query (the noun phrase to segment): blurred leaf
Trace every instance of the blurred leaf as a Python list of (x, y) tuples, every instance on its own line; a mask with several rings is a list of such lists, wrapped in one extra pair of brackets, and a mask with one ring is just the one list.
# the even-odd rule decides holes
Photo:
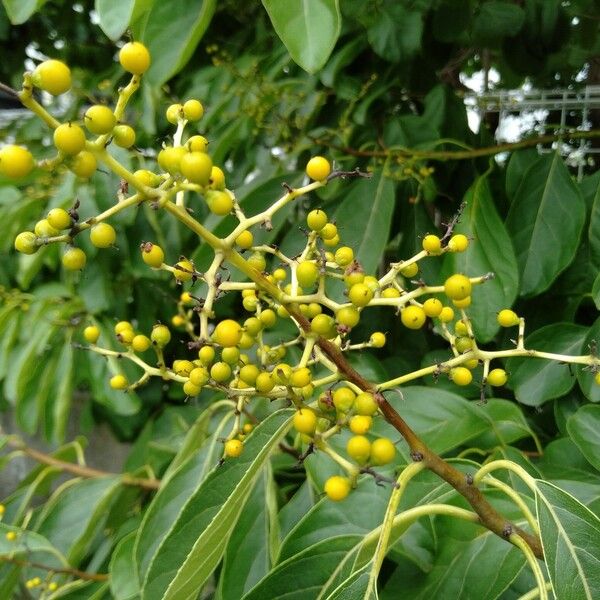
[(600, 471), (600, 406), (596, 405), (585, 405), (580, 408), (568, 419), (567, 424), (568, 433), (581, 452), (586, 458), (596, 469)]
[[(538, 406), (549, 400), (565, 395), (575, 384), (576, 379), (569, 365), (538, 358), (527, 357), (511, 358), (507, 361), (506, 369), (509, 374), (509, 383), (512, 387), (518, 401), (529, 406)], [(527, 337), (525, 341), (525, 347), (529, 349), (564, 354), (580, 354), (587, 331), (584, 327), (578, 325), (566, 323), (557, 323), (539, 329)]]
[(515, 36), (520, 30), (525, 20), (525, 11), (519, 6), (496, 0), (492, 0), (482, 4), (475, 17), (472, 35), (475, 40), (480, 41), (488, 46), (495, 40), (508, 36)]
[(276, 33), (286, 47), (293, 60), (308, 73), (314, 73), (324, 66), (334, 47), (341, 29), (341, 19), (338, 0), (287, 0), (283, 2), (279, 0), (262, 0)]
[(521, 275), (521, 295), (538, 294), (547, 289), (561, 271), (567, 267), (575, 255), (585, 220), (585, 204), (580, 192), (559, 155), (555, 153), (542, 156), (528, 168), (512, 202), (506, 223), (507, 228), (512, 238)]
[(474, 302), (467, 312), (472, 320), (476, 337), (484, 342), (489, 342), (500, 328), (495, 317), (500, 310), (511, 306), (516, 299), (518, 288), (518, 273), (516, 260), (511, 241), (505, 228), (496, 211), (486, 177), (479, 177), (465, 196), (466, 207), (455, 230), (473, 239), (465, 252), (446, 254), (443, 265), (443, 272), (447, 275), (455, 273), (464, 273), (470, 276), (484, 275), (490, 272), (494, 274), (494, 278), (476, 287), (473, 292)]
[(113, 40), (118, 40), (125, 32), (130, 23), (135, 19), (135, 16), (149, 9), (155, 0), (122, 0), (118, 3), (113, 0), (95, 0), (95, 9), (98, 14), (99, 20), (99, 25), (106, 35)]
[(591, 209), (588, 234), (590, 245), (590, 253), (593, 265), (596, 269), (600, 269), (600, 176), (596, 175), (597, 176), (588, 178), (588, 186), (582, 185), (582, 191), (585, 195), (590, 187), (593, 192), (593, 196), (591, 193)]
[(142, 594), (151, 597), (160, 595), (165, 599), (185, 600), (196, 595), (203, 584), (220, 561), (228, 538), (236, 524), (253, 485), (273, 448), (289, 428), (292, 410), (281, 410), (271, 415), (257, 426), (245, 441), (243, 454), (237, 459), (228, 460), (212, 472), (189, 499), (156, 550), (143, 580)]
[[(583, 365), (577, 366), (577, 375), (579, 386), (586, 398), (593, 402), (600, 402), (600, 385), (596, 384), (594, 371)], [(598, 343), (600, 342), (600, 316), (590, 328), (583, 345), (582, 352), (588, 352), (592, 355), (596, 355)]]
[(600, 519), (572, 496), (549, 482), (537, 479), (536, 498), (536, 506), (540, 529), (540, 535), (546, 560), (546, 565), (552, 584), (555, 597), (566, 600), (593, 600), (600, 597)]
[(36, 12), (42, 7), (46, 0), (2, 0), (7, 14), (10, 20), (13, 25), (19, 25), (24, 23)]
[(149, 49), (152, 59), (152, 64), (145, 77), (153, 86), (159, 86), (168, 80), (182, 69), (189, 60), (211, 22), (216, 6), (216, 0), (181, 0), (175, 3), (155, 2), (144, 20), (139, 38)]

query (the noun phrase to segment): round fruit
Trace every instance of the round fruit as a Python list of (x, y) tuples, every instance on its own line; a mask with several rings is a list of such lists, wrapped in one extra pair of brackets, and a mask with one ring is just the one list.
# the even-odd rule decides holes
[(332, 223), (328, 221), (319, 232), (319, 234), (323, 240), (331, 240), (335, 239), (338, 235), (337, 226)]
[(310, 369), (306, 367), (300, 367), (292, 372), (289, 381), (293, 387), (302, 388), (310, 384), (312, 379), (312, 375)]
[(468, 328), (465, 322), (461, 320), (457, 321), (454, 327), (454, 331), (457, 336), (464, 336), (468, 335)]
[(185, 118), (190, 121), (195, 121), (201, 119), (204, 113), (204, 109), (202, 104), (198, 100), (194, 99), (190, 99), (185, 102), (183, 106), (183, 110)]
[(461, 309), (466, 308), (471, 305), (472, 300), (471, 296), (467, 296), (466, 298), (459, 300), (453, 300), (453, 305), (457, 308)]
[(450, 307), (445, 305), (440, 313), (439, 318), (441, 322), (446, 323), (451, 322), (454, 318), (454, 310)]
[[(189, 152), (207, 152), (208, 148), (208, 142), (207, 138), (201, 135), (195, 135), (190, 137), (186, 143), (185, 146)], [(211, 179), (212, 177), (212, 169), (211, 171)]]
[(465, 235), (461, 234), (456, 234), (449, 239), (448, 245), (448, 249), (452, 252), (461, 252), (465, 251), (468, 247), (469, 243), (469, 239)]
[(222, 191), (210, 189), (206, 193), (205, 197), (209, 210), (214, 214), (220, 216), (224, 216), (228, 214), (232, 211), (234, 204), (232, 196), (226, 191)]
[(511, 327), (519, 324), (520, 320), (517, 314), (513, 311), (509, 309), (503, 309), (498, 313), (497, 318), (498, 323), (503, 327)]
[(58, 150), (64, 154), (71, 156), (76, 155), (84, 149), (86, 141), (85, 134), (82, 128), (71, 123), (63, 123), (56, 128), (53, 135), (54, 144)]
[(210, 375), (212, 379), (219, 383), (222, 383), (230, 379), (232, 372), (230, 365), (224, 362), (220, 361), (213, 364), (210, 370)]
[(216, 343), (224, 347), (232, 347), (237, 345), (240, 341), (242, 334), (242, 328), (237, 321), (231, 319), (227, 319), (218, 323), (213, 333), (213, 338)]
[(331, 166), (328, 160), (321, 156), (315, 156), (308, 161), (306, 168), (306, 173), (311, 180), (321, 181), (326, 179), (331, 172)]
[(351, 487), (349, 479), (347, 477), (337, 476), (332, 476), (325, 482), (324, 489), (325, 493), (330, 500), (335, 501), (341, 501), (345, 499), (350, 492)]
[(383, 289), (381, 293), (381, 297), (386, 298), (395, 298), (400, 297), (400, 293), (396, 288), (392, 287), (388, 287), (384, 289)]
[(414, 305), (410, 305), (401, 310), (401, 320), (404, 326), (410, 329), (416, 330), (421, 328), (425, 323), (427, 316), (423, 308)]
[(133, 329), (125, 329), (117, 334), (117, 338), (119, 342), (125, 345), (130, 345), (132, 342), (135, 336)]
[(61, 208), (54, 208), (49, 211), (47, 216), (47, 220), (51, 226), (58, 230), (62, 230), (66, 229), (71, 226), (72, 221), (70, 216), (68, 212)]
[(468, 277), (462, 274), (454, 274), (447, 279), (444, 284), (444, 291), (449, 298), (453, 300), (463, 300), (470, 296), (472, 289), (472, 284)]
[(328, 218), (325, 212), (319, 209), (316, 209), (309, 212), (307, 216), (307, 224), (310, 229), (318, 232), (322, 230), (328, 222)]
[(210, 377), (208, 370), (204, 367), (194, 367), (189, 374), (189, 378), (192, 383), (197, 386), (202, 386), (208, 383)]
[(134, 145), (136, 138), (136, 134), (134, 129), (128, 125), (124, 124), (120, 124), (115, 126), (112, 133), (113, 139), (117, 146), (124, 148), (129, 148)]
[(182, 157), (180, 164), (181, 174), (191, 182), (199, 184), (203, 186), (208, 185), (212, 169), (212, 161), (209, 155), (204, 152), (189, 152)]
[(75, 155), (72, 159), (69, 167), (74, 174), (83, 179), (88, 179), (94, 174), (97, 168), (97, 162), (95, 157), (90, 151), (83, 150)]
[(355, 307), (351, 306), (347, 306), (341, 308), (337, 311), (335, 316), (338, 324), (350, 328), (355, 327), (358, 323), (360, 319), (360, 313)]
[(410, 278), (415, 276), (419, 272), (419, 268), (418, 263), (414, 262), (401, 269), (400, 273), (405, 277)]
[(158, 153), (157, 160), (160, 167), (165, 171), (174, 174), (179, 172), (182, 157), (187, 153), (184, 147), (178, 147), (166, 146)]
[(263, 327), (269, 328), (275, 325), (277, 318), (276, 313), (271, 309), (264, 309), (258, 317), (259, 321), (265, 326)]
[(114, 113), (109, 107), (101, 105), (94, 105), (87, 110), (84, 116), (84, 123), (87, 129), (93, 134), (100, 135), (109, 133), (114, 127), (116, 123), (116, 119)]
[(95, 344), (99, 338), (100, 334), (100, 331), (98, 327), (94, 325), (90, 325), (85, 328), (83, 332), (84, 339), (90, 343)]
[(53, 95), (59, 95), (69, 90), (71, 86), (71, 75), (69, 67), (62, 62), (54, 59), (50, 59), (39, 64), (34, 70), (32, 74), (32, 81), (35, 86)]
[(441, 301), (436, 298), (428, 298), (423, 304), (423, 310), (428, 317), (438, 317), (441, 313), (443, 309), (443, 305)]
[(113, 376), (110, 380), (110, 385), (112, 389), (119, 390), (125, 390), (128, 386), (128, 382), (125, 376), (121, 374), (118, 374)]
[(354, 404), (356, 398), (356, 394), (348, 387), (340, 387), (335, 390), (332, 395), (333, 404), (337, 410), (344, 413), (349, 411)]
[(115, 334), (119, 334), (126, 330), (133, 330), (133, 328), (132, 324), (128, 321), (119, 321), (119, 322), (115, 324), (114, 329)]
[(370, 337), (369, 343), (372, 347), (377, 348), (382, 348), (386, 343), (386, 335), (382, 332), (373, 332)]
[(238, 247), (245, 250), (251, 248), (253, 244), (253, 235), (249, 230), (244, 231), (236, 238), (235, 242)]
[(92, 226), (90, 234), (90, 239), (93, 245), (99, 248), (107, 248), (113, 245), (116, 239), (116, 231), (109, 223), (102, 222)]
[(198, 352), (198, 356), (200, 361), (203, 365), (210, 365), (213, 361), (215, 357), (215, 350), (212, 346), (206, 345), (201, 348)]
[(423, 251), (424, 250), (429, 254), (435, 255), (440, 253), (441, 249), (441, 241), (439, 237), (435, 235), (426, 235), (422, 242)]
[(147, 336), (142, 334), (138, 334), (133, 337), (131, 344), (132, 349), (136, 352), (145, 352), (150, 348), (151, 344), (151, 340)]
[(371, 443), (364, 435), (355, 435), (348, 440), (346, 450), (350, 457), (360, 464), (366, 463), (369, 459), (371, 451)]
[(379, 438), (371, 444), (371, 461), (373, 465), (381, 466), (392, 462), (396, 453), (396, 449), (393, 443), (387, 438)]
[(219, 190), (225, 189), (225, 175), (222, 169), (214, 165), (211, 169), (210, 182), (211, 188)]
[(335, 261), (338, 265), (342, 266), (346, 266), (352, 263), (354, 259), (354, 254), (352, 248), (344, 246), (337, 249), (334, 256)]
[(362, 392), (356, 396), (354, 404), (355, 411), (358, 415), (371, 416), (375, 414), (378, 409), (378, 405), (373, 395), (369, 392)]
[(221, 359), (225, 362), (231, 365), (237, 365), (240, 359), (240, 350), (234, 346), (232, 347), (223, 348), (221, 355)]
[(297, 266), (296, 272), (298, 283), (304, 287), (309, 288), (315, 285), (319, 276), (319, 268), (314, 262), (304, 261)]
[(274, 388), (275, 384), (270, 374), (266, 372), (261, 372), (257, 377), (255, 383), (255, 387), (258, 392), (263, 393), (268, 393)]
[(350, 289), (348, 293), (348, 298), (354, 305), (358, 307), (362, 307), (366, 306), (370, 303), (373, 298), (373, 292), (368, 286), (363, 283), (358, 283), (353, 285)]
[(183, 385), (183, 390), (187, 397), (194, 397), (198, 395), (199, 394), (201, 390), (201, 386), (196, 385), (190, 381), (186, 381)]
[(362, 435), (369, 431), (372, 425), (372, 417), (365, 415), (355, 415), (350, 419), (349, 424), (349, 428), (353, 433), (358, 435)]
[(163, 264), (164, 260), (164, 252), (161, 247), (157, 245), (150, 242), (146, 242), (141, 244), (142, 257), (143, 261), (148, 265), (154, 268), (159, 268)]
[(505, 370), (503, 369), (498, 368), (491, 370), (488, 374), (486, 381), (489, 385), (496, 387), (502, 386), (506, 384), (508, 378)]
[(193, 278), (195, 270), (192, 262), (187, 260), (179, 260), (175, 265), (175, 269), (173, 273), (176, 279), (180, 282), (185, 282), (189, 281)]
[(460, 386), (465, 386), (470, 384), (472, 380), (472, 374), (470, 370), (464, 367), (457, 367), (450, 370), (450, 379), (456, 384)]
[(336, 334), (335, 325), (335, 321), (331, 316), (324, 314), (317, 314), (311, 321), (311, 329), (313, 332), (325, 337), (330, 337)]
[(456, 348), (459, 353), (463, 353), (469, 350), (473, 347), (473, 341), (469, 337), (465, 336), (460, 337), (456, 338), (455, 343)]
[(32, 154), (25, 148), (15, 145), (8, 145), (0, 149), (0, 173), (8, 177), (17, 179), (28, 175), (34, 167), (34, 160)]
[(50, 225), (47, 219), (42, 219), (36, 223), (34, 228), (34, 232), (37, 236), (42, 237), (52, 237), (58, 235), (59, 231)]
[(62, 257), (62, 263), (64, 267), (68, 270), (74, 271), (83, 269), (86, 263), (87, 258), (85, 252), (79, 248), (73, 247), (69, 247), (65, 252)]
[(226, 441), (224, 446), (224, 450), (225, 456), (231, 458), (235, 458), (240, 456), (243, 450), (243, 445), (241, 441), (234, 439)]
[(299, 433), (312, 434), (315, 432), (317, 424), (317, 417), (314, 411), (309, 408), (302, 408), (295, 413), (293, 419), (293, 426)]
[(150, 336), (152, 343), (161, 348), (168, 344), (171, 338), (171, 334), (167, 326), (160, 324), (156, 324), (153, 328)]
[(151, 60), (149, 52), (145, 45), (139, 42), (127, 42), (121, 49), (119, 53), (119, 61), (124, 70), (135, 75), (141, 75), (149, 68)]
[(254, 364), (247, 364), (242, 367), (239, 372), (239, 378), (245, 383), (251, 386), (254, 386), (258, 377), (260, 373), (259, 368)]

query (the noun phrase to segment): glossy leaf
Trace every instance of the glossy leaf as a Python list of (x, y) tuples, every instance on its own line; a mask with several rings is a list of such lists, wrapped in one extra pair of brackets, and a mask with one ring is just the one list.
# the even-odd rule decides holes
[(258, 426), (247, 439), (243, 453), (239, 458), (227, 461), (221, 466), (216, 467), (183, 507), (154, 555), (142, 584), (142, 597), (148, 599), (156, 597), (175, 600), (183, 600), (194, 597), (220, 561), (228, 538), (237, 521), (255, 481), (274, 447), (289, 428), (292, 410), (281, 410), (271, 415)]
[(119, 39), (128, 27), (136, 0), (123, 0), (119, 2), (115, 2), (111, 0), (95, 0), (95, 9), (99, 18), (99, 25), (109, 38), (115, 40)]
[(536, 507), (540, 528), (540, 532), (547, 568), (556, 598), (563, 600), (593, 600), (600, 597), (600, 519), (587, 508), (572, 496), (549, 482), (538, 479), (536, 493)]
[(333, 216), (343, 239), (351, 235), (352, 240), (347, 240), (353, 248), (356, 257), (360, 262), (367, 273), (375, 272), (384, 251), (389, 234), (395, 202), (395, 194), (394, 183), (379, 170), (369, 179), (362, 179), (357, 182), (339, 205)]
[(568, 433), (581, 452), (594, 467), (600, 471), (600, 405), (584, 405), (577, 412), (568, 419), (567, 424)]
[(144, 20), (140, 38), (147, 46), (152, 58), (152, 64), (146, 75), (147, 81), (156, 86), (161, 85), (181, 70), (188, 62), (210, 23), (216, 7), (216, 0), (181, 0), (175, 3), (155, 2), (150, 11)]
[(111, 593), (116, 600), (132, 600), (138, 597), (140, 589), (139, 581), (137, 578), (137, 570), (133, 551), (136, 533), (134, 530), (120, 541), (112, 555), (109, 568)]
[(518, 275), (517, 264), (511, 240), (495, 208), (489, 186), (486, 177), (480, 177), (465, 195), (466, 207), (455, 231), (470, 237), (472, 241), (465, 252), (447, 254), (444, 261), (444, 274), (449, 275), (457, 272), (475, 276), (493, 272), (494, 278), (475, 288), (473, 292), (473, 304), (468, 310), (477, 338), (484, 342), (490, 341), (498, 330), (499, 326), (494, 317), (501, 308), (511, 307), (516, 298), (518, 289)]
[(539, 158), (523, 175), (523, 180), (516, 193), (511, 205), (506, 224), (514, 245), (521, 278), (521, 294), (526, 296), (540, 293), (548, 288), (555, 279), (569, 264), (575, 255), (585, 220), (585, 204), (579, 190), (572, 180), (571, 176), (559, 155), (554, 153)]
[[(563, 396), (572, 388), (576, 380), (568, 365), (539, 358), (526, 357), (524, 358), (512, 358), (507, 361), (507, 370), (509, 374), (509, 384), (513, 388), (516, 397), (521, 403), (531, 406), (538, 406), (549, 400)], [(526, 338), (525, 346), (529, 349), (565, 354), (580, 354), (582, 349), (587, 331), (584, 327), (574, 324), (560, 323), (544, 327), (536, 331)]]
[(275, 31), (287, 49), (294, 61), (308, 73), (314, 73), (324, 66), (334, 47), (341, 29), (341, 18), (338, 0), (287, 0), (283, 2), (279, 0), (262, 0)]
[(600, 271), (600, 175), (596, 174), (588, 178), (582, 182), (581, 187), (583, 193), (590, 207), (589, 227), (588, 232), (590, 247), (590, 256), (593, 266)]

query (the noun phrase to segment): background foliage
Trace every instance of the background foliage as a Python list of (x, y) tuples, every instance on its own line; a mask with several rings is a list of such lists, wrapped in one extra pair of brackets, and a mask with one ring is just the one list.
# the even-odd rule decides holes
[[(473, 274), (495, 271), (497, 277), (477, 290), (472, 314), (478, 338), (491, 349), (508, 343), (495, 321), (495, 312), (509, 305), (526, 317), (531, 345), (556, 352), (580, 353), (600, 338), (600, 177), (591, 165), (578, 183), (558, 153), (540, 156), (535, 149), (454, 161), (448, 153), (463, 147), (484, 148), (494, 144), (495, 121), (486, 117), (478, 134), (468, 128), (461, 76), (495, 68), (500, 87), (598, 84), (600, 10), (594, 0), (526, 0), (519, 2), (460, 0), (263, 0), (263, 4), (190, 0), (173, 3), (144, 0), (80, 2), (4, 0), (0, 15), (0, 38), (5, 49), (0, 79), (18, 88), (25, 61), (45, 55), (63, 59), (74, 68), (76, 80), (71, 106), (56, 100), (51, 110), (74, 119), (88, 103), (109, 99), (123, 78), (114, 61), (115, 43), (129, 33), (148, 44), (154, 62), (128, 115), (137, 128), (139, 153), (121, 158), (134, 169), (153, 164), (156, 149), (170, 136), (163, 111), (175, 100), (198, 96), (208, 109), (201, 127), (209, 138), (214, 162), (225, 166), (228, 184), (249, 214), (265, 209), (280, 194), (282, 182), (299, 185), (307, 157), (318, 152), (333, 158), (342, 169), (372, 169), (373, 179), (332, 183), (315, 197), (283, 210), (259, 241), (278, 244), (289, 254), (304, 243), (299, 229), (310, 202), (330, 213), (367, 270), (415, 253), (424, 234), (440, 231), (465, 198), (469, 202), (458, 229), (476, 240), (465, 254), (424, 261), (423, 279), (433, 282), (458, 269)], [(4, 491), (6, 511), (0, 530), (28, 525), (21, 555), (51, 565), (59, 552), (72, 567), (111, 575), (109, 581), (74, 581), (55, 597), (136, 598), (144, 580), (145, 598), (161, 598), (165, 578), (172, 578), (184, 559), (194, 576), (168, 598), (191, 598), (206, 582), (205, 595), (220, 598), (279, 598), (294, 580), (298, 598), (327, 597), (350, 573), (347, 564), (368, 565), (370, 557), (357, 557), (357, 542), (381, 524), (390, 491), (368, 479), (340, 506), (320, 500), (323, 482), (334, 470), (327, 458), (311, 455), (301, 467), (293, 456), (266, 452), (286, 437), (286, 409), (269, 415), (252, 436), (243, 457), (244, 477), (233, 466), (212, 470), (222, 453), (218, 437), (228, 417), (209, 408), (217, 394), (205, 392), (197, 402), (185, 403), (181, 390), (154, 382), (130, 395), (111, 390), (107, 380), (118, 365), (76, 349), (80, 324), (92, 319), (108, 331), (116, 320), (131, 319), (143, 331), (173, 315), (178, 292), (171, 280), (145, 268), (137, 251), (140, 240), (156, 239), (169, 255), (192, 255), (200, 272), (209, 263), (209, 250), (171, 219), (146, 208), (117, 216), (118, 249), (103, 253), (84, 243), (89, 265), (80, 277), (62, 273), (56, 247), (18, 258), (12, 251), (13, 238), (52, 206), (68, 207), (79, 198), (84, 219), (113, 204), (119, 180), (101, 171), (84, 185), (60, 170), (18, 186), (0, 181), (0, 406), (13, 414), (21, 431), (53, 442), (56, 458), (79, 462), (83, 441), (64, 439), (74, 395), (83, 401), (82, 432), (108, 422), (117, 438), (133, 442), (125, 471), (155, 476), (167, 482), (153, 501), (147, 491), (121, 485), (118, 477), (58, 480), (58, 470), (42, 463), (14, 490)], [(432, 448), (468, 469), (470, 453), (512, 458), (536, 478), (557, 484), (599, 515), (600, 391), (588, 370), (517, 358), (508, 361), (509, 383), (482, 406), (476, 384), (458, 392), (449, 382), (427, 378), (392, 402)], [(534, 585), (517, 550), (491, 534), (439, 517), (414, 524), (391, 548), (380, 576), (379, 598), (397, 598), (399, 585), (407, 597), (516, 598)], [(357, 339), (376, 327), (389, 332), (387, 349), (360, 354), (355, 361), (362, 374), (380, 380), (445, 358), (449, 351), (433, 331), (408, 332), (391, 314), (372, 311), (373, 318), (356, 328)], [(48, 134), (40, 123), (5, 100), (3, 137), (27, 144), (39, 158), (50, 153)], [(451, 488), (424, 474), (403, 501), (404, 508), (439, 499), (461, 504)], [(27, 593), (21, 584), (40, 570), (8, 563), (0, 568), (0, 597)], [(547, 484), (546, 523), (562, 510), (588, 519), (585, 509)], [(197, 218), (216, 233), (230, 231), (231, 223), (194, 206)], [(242, 307), (227, 297), (216, 306), (220, 316), (242, 313)], [(378, 433), (399, 437), (386, 423), (380, 423)], [(582, 598), (576, 591), (563, 590), (560, 598)], [(181, 356), (181, 345), (171, 343), (172, 359)], [(196, 548), (216, 548), (209, 557)]]

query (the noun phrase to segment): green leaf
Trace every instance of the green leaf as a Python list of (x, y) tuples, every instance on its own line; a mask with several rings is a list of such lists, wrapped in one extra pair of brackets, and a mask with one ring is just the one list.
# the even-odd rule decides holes
[(585, 405), (567, 420), (567, 428), (569, 435), (581, 452), (586, 458), (596, 469), (600, 471), (600, 406), (596, 405)]
[(86, 554), (100, 529), (107, 515), (107, 511), (115, 493), (120, 487), (120, 481), (118, 477), (104, 477), (84, 480), (71, 479), (56, 490), (51, 499), (47, 502), (39, 516), (36, 526), (36, 531), (50, 540), (58, 550), (66, 556), (70, 564), (76, 565)]
[(296, 63), (308, 73), (314, 73), (324, 66), (334, 47), (341, 30), (341, 18), (338, 0), (262, 0), (275, 31)]
[(597, 175), (592, 178), (588, 178), (589, 183), (585, 187), (582, 182), (582, 191), (585, 195), (588, 188), (592, 186), (593, 194), (590, 194), (592, 200), (588, 234), (590, 245), (590, 255), (592, 263), (596, 269), (600, 269), (600, 176)]
[(257, 481), (255, 486), (233, 531), (227, 545), (219, 578), (218, 598), (222, 600), (238, 600), (265, 576), (270, 570), (270, 559), (269, 546), (272, 510), (273, 504), (270, 492), (273, 484), (270, 469), (264, 469)]
[(68, 337), (60, 353), (58, 361), (58, 367), (55, 373), (56, 381), (54, 393), (53, 422), (54, 440), (60, 442), (64, 441), (67, 422), (71, 406), (74, 380), (74, 350)]
[(142, 597), (146, 599), (161, 597), (165, 600), (185, 600), (194, 597), (220, 561), (228, 539), (239, 517), (254, 483), (270, 454), (290, 426), (292, 411), (285, 409), (272, 414), (256, 427), (245, 443), (244, 451), (239, 458), (228, 460), (222, 465), (215, 468), (187, 502), (158, 548), (152, 559), (142, 585)]
[[(577, 375), (579, 386), (586, 398), (593, 402), (600, 402), (600, 387), (595, 380), (595, 373), (588, 367), (581, 365), (577, 368)], [(598, 318), (590, 328), (583, 345), (583, 352), (587, 352), (591, 349), (597, 346), (600, 341), (600, 318)]]
[(468, 311), (477, 338), (484, 342), (490, 341), (498, 331), (499, 325), (494, 317), (500, 309), (512, 306), (518, 291), (518, 271), (516, 259), (510, 238), (495, 208), (486, 176), (479, 177), (465, 196), (466, 207), (455, 230), (473, 239), (466, 251), (461, 253), (447, 253), (444, 260), (443, 270), (446, 275), (459, 272), (472, 276), (483, 275), (490, 272), (494, 273), (494, 278), (477, 287), (473, 292), (474, 302)]
[(492, 0), (484, 3), (476, 15), (473, 30), (473, 36), (476, 40), (481, 41), (489, 48), (491, 42), (496, 41), (503, 37), (510, 36), (515, 36), (520, 30), (525, 20), (525, 11), (519, 6), (496, 0)]
[(405, 61), (413, 57), (421, 47), (421, 40), (423, 32), (423, 17), (422, 13), (410, 10), (394, 0), (386, 0), (378, 9), (372, 24), (367, 28), (367, 36), (373, 50), (381, 57), (391, 62)]
[(600, 310), (600, 271), (594, 281), (594, 283), (592, 289), (592, 296), (594, 303), (599, 310)]
[[(67, 564), (67, 562), (58, 549), (45, 537), (37, 533), (0, 523), (0, 556), (26, 556), (32, 553), (44, 553), (52, 555), (56, 559), (58, 559), (58, 564), (62, 566)], [(5, 536), (10, 531), (17, 533), (16, 540), (10, 541)]]
[[(509, 383), (512, 387), (518, 401), (529, 406), (539, 406), (549, 400), (565, 395), (574, 385), (576, 380), (569, 365), (543, 359), (530, 357), (509, 358), (506, 368), (509, 374)], [(587, 331), (585, 327), (568, 323), (557, 323), (539, 329), (526, 338), (525, 347), (529, 349), (564, 354), (580, 354)]]
[(512, 238), (521, 275), (521, 295), (531, 295), (538, 294), (547, 289), (555, 279), (569, 264), (575, 255), (585, 220), (585, 203), (578, 188), (574, 183), (560, 156), (555, 153), (540, 157), (525, 173), (510, 208), (506, 223), (507, 228)]
[(385, 249), (389, 235), (395, 203), (395, 193), (394, 184), (391, 179), (383, 175), (383, 170), (379, 170), (369, 179), (362, 179), (355, 183), (350, 192), (346, 194), (333, 216), (340, 231), (352, 233), (352, 239), (350, 243), (355, 253), (355, 257), (359, 260), (367, 273), (375, 272)]
[(242, 600), (262, 600), (268, 598), (286, 598), (286, 600), (307, 600), (316, 599), (321, 589), (326, 583), (331, 575), (350, 550), (356, 547), (363, 539), (362, 535), (354, 534), (329, 537), (301, 551), (279, 564), (262, 580), (244, 596)]
[(99, 25), (106, 35), (113, 40), (118, 40), (123, 34), (129, 25), (133, 10), (136, 0), (121, 0), (119, 3), (112, 0), (95, 0), (95, 9), (98, 15), (99, 21)]
[(525, 183), (525, 174), (530, 167), (539, 159), (540, 155), (536, 149), (525, 149), (514, 152), (510, 157), (506, 171), (506, 180), (505, 187), (507, 196), (513, 201), (521, 185)]
[(136, 531), (132, 531), (120, 541), (112, 555), (109, 567), (110, 583), (110, 588), (115, 600), (132, 600), (138, 597), (140, 590), (139, 580), (137, 578), (137, 567), (135, 563), (134, 550), (134, 546)]
[(42, 7), (46, 0), (2, 0), (5, 9), (10, 21), (14, 25), (19, 25), (24, 23), (36, 12)]
[(216, 0), (180, 0), (176, 3), (166, 2), (156, 2), (152, 7), (145, 20), (140, 38), (147, 46), (152, 58), (152, 64), (145, 77), (149, 83), (155, 86), (161, 85), (181, 70), (189, 60), (209, 25), (216, 7)]
[(600, 519), (572, 496), (549, 482), (537, 479), (536, 496), (536, 505), (537, 515), (540, 526), (540, 534), (547, 566), (555, 597), (564, 600), (593, 600), (600, 597)]

